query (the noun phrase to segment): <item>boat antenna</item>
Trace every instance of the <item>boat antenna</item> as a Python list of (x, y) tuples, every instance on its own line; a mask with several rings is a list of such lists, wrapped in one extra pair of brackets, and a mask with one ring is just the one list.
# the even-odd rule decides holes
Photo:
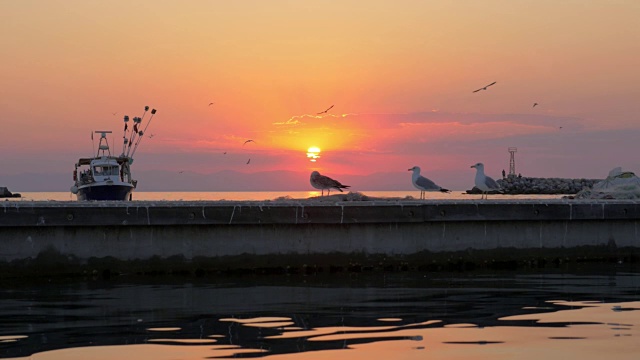
[[(152, 109), (151, 112), (151, 116), (148, 121), (143, 131), (140, 131), (139, 135), (140, 135), (132, 153), (131, 152), (131, 156), (132, 158), (134, 154), (138, 147), (138, 146), (142, 139), (145, 132), (152, 120), (156, 112), (156, 109)], [(145, 106), (145, 114), (148, 109), (148, 105), (146, 108)]]
[[(108, 156), (111, 156), (111, 153), (109, 143), (106, 134), (110, 134), (113, 132), (111, 131), (95, 131), (96, 134), (100, 134), (100, 138), (98, 146), (98, 150), (96, 154), (96, 156), (100, 156), (100, 151), (102, 151), (104, 156), (104, 151), (108, 151)], [(104, 139), (106, 143), (106, 145), (102, 145), (102, 139)], [(93, 135), (92, 138), (93, 140)]]
[(95, 153), (96, 153), (95, 148), (95, 144), (93, 135), (93, 131), (91, 132), (92, 148), (92, 154)]
[(128, 143), (127, 134), (128, 128), (129, 116), (127, 115), (125, 115), (123, 121), (124, 119), (124, 124), (123, 145), (122, 157), (124, 157), (126, 149), (126, 147)]

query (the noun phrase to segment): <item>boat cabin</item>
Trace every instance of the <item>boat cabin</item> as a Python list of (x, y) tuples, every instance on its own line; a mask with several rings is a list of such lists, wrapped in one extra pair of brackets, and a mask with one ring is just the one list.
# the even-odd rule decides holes
[(97, 182), (106, 182), (113, 181), (132, 182), (129, 164), (129, 159), (124, 157), (113, 157), (103, 156), (98, 158), (83, 158), (78, 161), (76, 165), (76, 170), (74, 173), (74, 180), (77, 180), (81, 184), (85, 184)]

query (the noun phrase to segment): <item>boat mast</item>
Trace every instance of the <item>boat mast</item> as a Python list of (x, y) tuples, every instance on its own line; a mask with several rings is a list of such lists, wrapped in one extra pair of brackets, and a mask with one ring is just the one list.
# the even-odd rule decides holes
[[(139, 145), (147, 128), (152, 120), (156, 112), (156, 109), (152, 109), (151, 112), (151, 116), (148, 121), (143, 131), (140, 131), (138, 140), (136, 143), (132, 153), (131, 152), (131, 156), (132, 158)], [(145, 108), (145, 114), (149, 107), (147, 105)]]
[(129, 116), (127, 115), (124, 116), (124, 121), (125, 125), (124, 125), (123, 144), (123, 148), (121, 157), (124, 157), (126, 149), (128, 143), (127, 134), (128, 128)]
[(138, 125), (141, 121), (141, 118), (137, 117), (133, 117), (133, 127), (129, 140), (128, 140), (126, 157), (130, 157), (129, 153), (131, 152), (131, 148), (137, 135), (138, 135)]
[(141, 124), (142, 120), (146, 114), (149, 109), (149, 106), (145, 106), (145, 110), (142, 117), (134, 117), (133, 120), (134, 123), (132, 133), (129, 139), (127, 152), (125, 157), (132, 158), (131, 148), (134, 143), (136, 136), (142, 136), (138, 128), (138, 125)]

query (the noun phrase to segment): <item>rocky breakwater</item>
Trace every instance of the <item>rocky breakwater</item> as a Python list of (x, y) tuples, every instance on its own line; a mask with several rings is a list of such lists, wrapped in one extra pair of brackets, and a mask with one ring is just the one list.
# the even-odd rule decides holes
[(0, 187), (0, 198), (6, 198), (21, 197), (21, 194), (17, 193), (13, 193), (8, 190), (8, 188), (4, 187)]
[(590, 188), (602, 179), (577, 179), (555, 178), (518, 177), (512, 176), (497, 181), (502, 188), (504, 194), (575, 194), (586, 188)]
[[(602, 179), (577, 179), (555, 178), (546, 178), (524, 177), (509, 176), (503, 179), (497, 180), (502, 189), (501, 193), (513, 195), (522, 194), (576, 194), (586, 188), (590, 188)], [(475, 187), (471, 190), (468, 190), (467, 193), (474, 194), (478, 194), (482, 192)]]

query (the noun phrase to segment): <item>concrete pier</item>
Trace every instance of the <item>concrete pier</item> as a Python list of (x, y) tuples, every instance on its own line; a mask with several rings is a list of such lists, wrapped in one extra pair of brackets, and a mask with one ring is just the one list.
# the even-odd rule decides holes
[(0, 209), (0, 264), (7, 273), (30, 268), (40, 271), (119, 271), (123, 268), (138, 271), (154, 271), (172, 269), (203, 272), (240, 269), (292, 269), (299, 272), (314, 269), (359, 269), (411, 267), (441, 269), (455, 263), (473, 267), (507, 263), (572, 261), (587, 259), (605, 261), (634, 262), (640, 252), (638, 225), (640, 218), (640, 201), (583, 201), (559, 200), (503, 200), (427, 201), (405, 200), (355, 201), (318, 201), (294, 200), (251, 202), (225, 201), (188, 202), (162, 201), (109, 202), (5, 202)]

